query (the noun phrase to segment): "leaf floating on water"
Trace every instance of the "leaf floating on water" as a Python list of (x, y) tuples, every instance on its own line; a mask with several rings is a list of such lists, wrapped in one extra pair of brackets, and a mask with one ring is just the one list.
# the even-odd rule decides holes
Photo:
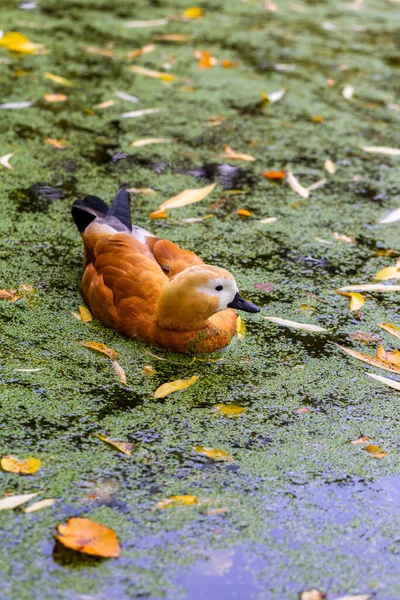
[(68, 96), (64, 94), (49, 93), (44, 95), (44, 98), (47, 102), (52, 103), (65, 102), (68, 98)]
[(102, 103), (95, 105), (94, 109), (95, 108), (100, 110), (103, 109), (113, 106), (115, 103), (115, 101), (111, 99), (110, 100), (102, 102)]
[(352, 444), (364, 444), (370, 441), (370, 438), (367, 436), (362, 436), (358, 438), (349, 442)]
[(135, 111), (126, 112), (121, 115), (121, 118), (134, 118), (159, 112), (162, 109), (156, 108), (150, 108), (146, 109), (143, 109)]
[(177, 380), (163, 384), (154, 392), (154, 398), (163, 398), (174, 392), (186, 389), (196, 383), (200, 376), (192, 376), (191, 378), (184, 380)]
[(193, 495), (175, 495), (177, 496), (172, 496), (166, 499), (159, 501), (156, 506), (157, 509), (163, 509), (170, 508), (176, 506), (181, 506), (194, 505), (198, 503), (198, 498)]
[(399, 220), (400, 220), (400, 208), (397, 208), (390, 212), (384, 217), (378, 220), (379, 225), (380, 224), (387, 224), (395, 222)]
[(0, 109), (21, 109), (29, 107), (33, 105), (33, 101), (23, 101), (19, 102), (11, 102), (0, 104)]
[(325, 600), (327, 596), (327, 594), (315, 588), (311, 588), (309, 589), (304, 591), (300, 593), (299, 600)]
[(325, 170), (330, 174), (335, 174), (336, 172), (336, 166), (334, 162), (330, 159), (326, 159), (328, 160), (325, 160), (324, 165)]
[(259, 220), (259, 223), (262, 224), (267, 224), (272, 223), (278, 220), (276, 217), (269, 217)]
[(20, 460), (16, 457), (10, 455), (2, 457), (1, 462), (1, 466), (3, 470), (8, 472), (22, 474), (27, 475), (31, 475), (35, 474), (40, 467), (41, 462), (38, 458), (30, 457), (24, 460)]
[(69, 519), (66, 525), (62, 524), (58, 524), (58, 531), (59, 535), (55, 534), (55, 538), (64, 546), (82, 553), (107, 558), (120, 556), (120, 545), (116, 533), (110, 528), (88, 519), (77, 517)]
[(381, 459), (382, 458), (386, 457), (389, 453), (383, 451), (380, 447), (374, 444), (364, 446), (363, 450), (369, 453), (372, 457)]
[(349, 595), (343, 596), (339, 598), (333, 599), (336, 600), (369, 600), (373, 597), (372, 596), (371, 594), (358, 594), (354, 595)]
[(313, 412), (308, 408), (306, 407), (301, 407), (299, 408), (294, 410), (295, 414), (305, 414)]
[(140, 147), (148, 145), (163, 143), (168, 143), (172, 141), (170, 138), (143, 138), (145, 139), (140, 139), (133, 142), (132, 142), (131, 146), (134, 147)]
[(127, 93), (120, 91), (116, 91), (114, 95), (123, 100), (134, 103), (138, 103), (139, 101), (140, 100), (136, 97)]
[(378, 324), (379, 328), (380, 327), (392, 335), (398, 338), (400, 338), (400, 328), (395, 325), (388, 323), (384, 323), (382, 324)]
[(233, 456), (226, 452), (222, 450), (216, 448), (197, 446), (195, 446), (194, 449), (197, 453), (205, 455), (208, 458), (215, 461), (219, 461), (234, 462), (235, 460)]
[(394, 389), (399, 390), (400, 390), (400, 381), (399, 381), (374, 374), (370, 373), (365, 373), (366, 375), (383, 383)]
[(227, 417), (236, 418), (245, 412), (245, 408), (241, 406), (233, 404), (217, 404), (212, 407), (213, 412), (215, 412), (219, 414)]
[(198, 67), (202, 69), (207, 69), (217, 64), (217, 59), (211, 55), (209, 51), (205, 50), (204, 51), (196, 50), (194, 53), (194, 57), (199, 60)]
[(311, 191), (318, 189), (322, 187), (327, 183), (327, 179), (325, 178), (322, 179), (317, 181), (307, 187), (308, 190)]
[(346, 85), (348, 86), (345, 86), (342, 92), (343, 97), (347, 100), (349, 100), (353, 97), (354, 91), (354, 87), (350, 85)]
[(373, 356), (353, 350), (349, 348), (342, 346), (338, 344), (334, 344), (338, 347), (345, 352), (356, 358), (373, 366), (395, 373), (400, 374), (400, 367), (396, 367), (396, 366), (389, 362)]
[(150, 365), (146, 365), (143, 367), (143, 371), (148, 375), (153, 375), (157, 373), (157, 371)]
[(236, 330), (237, 336), (239, 340), (244, 338), (246, 333), (246, 326), (245, 322), (241, 316), (238, 316), (236, 322)]
[(167, 219), (169, 218), (168, 215), (165, 210), (157, 210), (159, 211), (155, 211), (149, 214), (149, 218), (152, 219)]
[(46, 144), (51, 146), (57, 149), (64, 149), (64, 148), (68, 147), (69, 143), (65, 138), (59, 139), (49, 138), (47, 138), (44, 140)]
[(229, 145), (225, 145), (225, 152), (219, 155), (221, 156), (219, 157), (226, 158), (233, 160), (238, 160), (249, 161), (251, 162), (256, 160), (255, 157), (251, 156), (252, 155), (246, 154), (238, 153), (232, 149)]
[(203, 9), (200, 7), (188, 7), (184, 12), (182, 16), (186, 19), (199, 19), (203, 17), (204, 16)]
[(337, 292), (341, 295), (345, 296), (350, 297), (350, 310), (352, 311), (356, 311), (360, 310), (363, 305), (365, 301), (363, 297), (360, 293), (354, 292)]
[(193, 40), (193, 35), (187, 34), (163, 34), (161, 35), (157, 35), (153, 36), (153, 39), (157, 41), (175, 42), (180, 43), (189, 42)]
[(168, 82), (173, 82), (177, 77), (169, 73), (157, 71), (142, 67), (134, 65), (127, 68), (136, 73), (153, 78), (162, 80)]
[(59, 76), (50, 72), (45, 72), (47, 73), (44, 73), (43, 77), (52, 81), (57, 84), (63, 85), (66, 86), (72, 86), (73, 84), (67, 79), (61, 76)]
[(400, 291), (400, 285), (395, 285), (373, 284), (358, 284), (360, 285), (355, 284), (355, 285), (346, 286), (336, 291), (341, 292), (363, 292), (367, 291), (374, 292), (396, 292)]
[(80, 317), (82, 321), (88, 323), (93, 321), (93, 318), (89, 309), (86, 307), (82, 305), (80, 305), (79, 308)]
[(210, 185), (202, 188), (190, 189), (185, 190), (179, 194), (162, 203), (158, 209), (162, 210), (174, 208), (180, 208), (200, 201), (207, 197), (214, 189), (217, 184), (214, 183)]
[(56, 499), (54, 499), (48, 498), (34, 503), (28, 507), (23, 509), (22, 509), (24, 513), (29, 513), (36, 512), (45, 508), (52, 506), (56, 503)]
[(265, 91), (262, 95), (262, 100), (266, 100), (271, 103), (274, 103), (280, 101), (284, 96), (286, 92), (287, 91), (283, 88), (275, 92), (269, 93), (265, 93)]
[(391, 267), (386, 267), (384, 268), (375, 275), (375, 279), (377, 279), (383, 281), (393, 279), (400, 279), (400, 268), (396, 266), (389, 266)]
[(15, 368), (14, 371), (21, 372), (37, 372), (43, 370), (43, 368), (24, 368), (18, 369), (20, 368)]
[(0, 300), (2, 299), (6, 299), (11, 303), (15, 302), (21, 298), (22, 296), (16, 294), (15, 290), (0, 290)]
[(400, 149), (396, 148), (386, 147), (363, 146), (360, 148), (366, 152), (379, 154), (395, 156), (400, 156)]
[(14, 153), (10, 153), (0, 157), (0, 164), (5, 168), (12, 170), (13, 168), (9, 161), (14, 155)]
[(240, 63), (235, 61), (235, 62), (225, 59), (222, 59), (221, 62), (221, 66), (224, 68), (235, 68), (241, 65), (240, 64)]
[(337, 233), (336, 231), (332, 233), (332, 235), (333, 237), (338, 240), (349, 244), (354, 244), (355, 242), (355, 237), (353, 236), (349, 236), (342, 234)]
[(153, 51), (156, 49), (156, 45), (152, 44), (148, 44), (150, 45), (147, 45), (142, 48), (131, 51), (127, 53), (126, 52), (126, 57), (129, 58), (137, 58), (143, 55)]
[(100, 434), (97, 434), (97, 436), (100, 440), (109, 445), (110, 445), (126, 455), (132, 455), (132, 452), (136, 449), (136, 445), (134, 443), (126, 442), (122, 442), (114, 440)]
[(116, 360), (112, 360), (112, 365), (117, 375), (121, 382), (125, 385), (127, 385), (127, 381), (126, 374), (124, 370), (121, 366)]
[(118, 356), (118, 352), (109, 348), (104, 344), (99, 342), (93, 342), (87, 341), (89, 342), (79, 342), (79, 343), (88, 348), (99, 352), (106, 355), (107, 356), (112, 359), (116, 359)]
[(382, 339), (378, 334), (370, 333), (360, 331), (356, 331), (354, 332), (349, 334), (349, 338), (355, 341), (357, 341), (368, 344), (369, 343), (379, 343), (383, 340)]
[(238, 215), (243, 217), (247, 217), (247, 218), (252, 216), (252, 213), (246, 209), (241, 209), (237, 210), (237, 212)]
[(164, 18), (165, 19), (143, 20), (139, 20), (129, 21), (124, 24), (125, 29), (126, 28), (136, 28), (157, 27), (162, 26), (168, 24), (168, 19)]
[(150, 188), (127, 188), (127, 191), (130, 193), (138, 194), (153, 195), (157, 194), (157, 193), (154, 189)]
[(33, 498), (42, 492), (37, 492), (35, 493), (26, 494), (7, 496), (0, 499), (0, 510), (6, 510), (13, 509), (21, 505), (26, 503)]
[(377, 357), (381, 359), (389, 362), (397, 366), (400, 366), (400, 351), (398, 350), (390, 351), (386, 351), (383, 346), (384, 345), (380, 344), (377, 350)]
[(116, 52), (110, 49), (106, 49), (94, 47), (85, 47), (84, 49), (87, 53), (112, 58), (116, 56)]
[(280, 170), (282, 171), (266, 171), (262, 173), (263, 176), (269, 180), (274, 181), (282, 181), (284, 180), (286, 175), (286, 171), (284, 170)]
[(0, 39), (0, 46), (5, 47), (10, 51), (19, 53), (24, 54), (38, 54), (44, 52), (44, 45), (31, 42), (26, 36), (18, 32), (9, 32)]
[(290, 327), (297, 329), (309, 331), (320, 332), (326, 332), (327, 329), (316, 325), (310, 324), (300, 323), (293, 321), (279, 318), (275, 317), (264, 316), (264, 318), (279, 325)]
[(310, 193), (308, 189), (303, 187), (296, 178), (293, 173), (290, 169), (287, 169), (286, 176), (289, 187), (303, 198), (306, 199), (309, 197)]

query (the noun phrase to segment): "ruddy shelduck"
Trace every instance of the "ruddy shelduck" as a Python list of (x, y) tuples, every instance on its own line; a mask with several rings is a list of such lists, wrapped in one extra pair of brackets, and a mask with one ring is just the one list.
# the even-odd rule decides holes
[(84, 247), (84, 271), (81, 290), (94, 315), (107, 326), (115, 329), (124, 335), (170, 350), (180, 352), (210, 352), (227, 347), (236, 331), (236, 309), (255, 313), (261, 310), (240, 295), (234, 278), (228, 271), (222, 268), (205, 264), (195, 253), (182, 249), (171, 241), (158, 238), (147, 231), (131, 223), (130, 210), (130, 194), (122, 188), (115, 197), (111, 207), (98, 197), (90, 196), (74, 202), (72, 209), (73, 218), (82, 236)]

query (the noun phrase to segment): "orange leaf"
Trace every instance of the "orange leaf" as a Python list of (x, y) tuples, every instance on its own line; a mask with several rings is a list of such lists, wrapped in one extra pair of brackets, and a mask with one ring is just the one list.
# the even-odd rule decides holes
[(252, 213), (246, 209), (239, 209), (237, 212), (238, 215), (245, 217), (251, 217), (252, 215)]
[(362, 436), (356, 439), (351, 441), (350, 443), (353, 444), (362, 444), (366, 443), (371, 440), (370, 439), (368, 436)]
[(225, 59), (224, 58), (221, 62), (221, 66), (224, 68), (235, 68), (239, 66), (241, 64), (238, 62), (233, 62), (229, 60)]
[(400, 368), (385, 360), (356, 351), (338, 344), (335, 344), (342, 350), (354, 357), (373, 366), (389, 371), (400, 374)]
[(150, 44), (148, 45), (147, 45), (142, 48), (131, 51), (127, 53), (126, 52), (126, 57), (129, 58), (136, 58), (143, 55), (155, 50), (156, 46), (154, 44)]
[(283, 181), (285, 178), (286, 173), (284, 169), (280, 171), (267, 171), (262, 173), (263, 176), (269, 180), (274, 181)]
[(152, 219), (168, 219), (168, 216), (165, 210), (159, 210), (151, 213), (150, 213), (149, 217)]
[(379, 359), (387, 361), (397, 366), (400, 366), (400, 351), (396, 350), (392, 351), (385, 351), (385, 350), (382, 344), (380, 344), (377, 350), (377, 356)]
[(368, 453), (375, 458), (382, 458), (387, 457), (388, 453), (383, 451), (379, 446), (372, 444), (364, 447), (363, 450), (368, 452)]
[(49, 93), (44, 95), (44, 99), (48, 102), (51, 103), (64, 102), (68, 99), (67, 95), (63, 94), (62, 94)]
[(1, 461), (1, 466), (4, 471), (23, 474), (27, 475), (31, 475), (35, 473), (39, 468), (41, 463), (40, 459), (30, 457), (22, 461), (17, 458), (13, 456), (9, 455), (2, 458)]
[(203, 50), (205, 51), (196, 51), (195, 53), (195, 57), (199, 59), (198, 67), (202, 69), (206, 69), (210, 68), (215, 64), (215, 60), (207, 50)]
[(55, 538), (66, 547), (82, 553), (106, 558), (113, 557), (118, 557), (120, 554), (120, 545), (116, 534), (112, 529), (88, 519), (78, 517), (74, 517), (69, 519), (66, 525), (62, 524), (58, 524), (58, 531), (59, 535), (55, 535)]
[(45, 139), (45, 143), (57, 149), (62, 149), (66, 148), (69, 144), (69, 142), (64, 138), (60, 139), (49, 138)]
[(116, 359), (118, 356), (118, 352), (107, 347), (105, 344), (97, 342), (80, 342), (82, 345), (86, 347), (107, 355), (108, 357), (112, 359)]

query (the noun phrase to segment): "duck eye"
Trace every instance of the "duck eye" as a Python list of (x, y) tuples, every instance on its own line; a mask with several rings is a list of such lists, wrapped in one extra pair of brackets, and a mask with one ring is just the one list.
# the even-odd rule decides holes
[(223, 290), (223, 286), (221, 285), (219, 285), (215, 287), (216, 292), (217, 291), (221, 291)]

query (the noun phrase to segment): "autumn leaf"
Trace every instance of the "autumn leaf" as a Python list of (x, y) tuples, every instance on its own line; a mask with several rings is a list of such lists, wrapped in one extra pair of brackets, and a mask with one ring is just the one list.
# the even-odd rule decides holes
[(97, 436), (100, 440), (109, 445), (110, 445), (126, 455), (132, 455), (132, 452), (136, 449), (136, 445), (134, 443), (117, 441), (107, 437), (100, 434), (97, 434)]
[(188, 7), (184, 12), (182, 16), (186, 19), (199, 19), (203, 17), (204, 16), (203, 9), (200, 7)]
[(302, 591), (299, 596), (299, 600), (325, 600), (327, 596), (327, 594), (315, 588), (310, 588), (310, 589)]
[(29, 513), (36, 512), (45, 508), (52, 506), (56, 503), (56, 499), (48, 498), (34, 503), (28, 507), (23, 509), (22, 509), (24, 513)]
[(392, 335), (398, 338), (400, 338), (400, 328), (395, 325), (388, 323), (382, 323), (377, 325)]
[(400, 374), (400, 367), (397, 367), (391, 363), (383, 360), (379, 358), (362, 353), (340, 345), (338, 344), (334, 344), (342, 350), (347, 353), (356, 358), (373, 366), (395, 373)]
[(172, 496), (166, 499), (159, 501), (156, 506), (157, 509), (163, 509), (170, 508), (176, 506), (181, 506), (194, 505), (198, 503), (198, 498), (193, 495), (175, 495), (177, 496)]
[(136, 118), (151, 114), (153, 114), (158, 112), (161, 110), (158, 108), (146, 108), (148, 109), (143, 109), (135, 111), (131, 111), (123, 113), (120, 118)]
[(64, 94), (49, 93), (44, 95), (44, 98), (47, 102), (52, 103), (65, 102), (68, 98), (68, 96)]
[(11, 170), (13, 169), (13, 166), (9, 162), (14, 155), (14, 153), (9, 153), (1, 157), (0, 158), (0, 164), (5, 168)]
[(210, 185), (202, 188), (190, 189), (185, 190), (179, 194), (167, 200), (160, 205), (159, 210), (164, 210), (174, 208), (180, 208), (200, 201), (207, 197), (214, 189), (217, 184), (214, 183)]
[(116, 52), (110, 49), (107, 49), (95, 47), (85, 47), (84, 49), (87, 53), (112, 58), (116, 56)]
[(145, 139), (140, 139), (133, 142), (132, 142), (131, 146), (134, 147), (140, 147), (153, 144), (166, 143), (173, 141), (169, 138), (143, 138)]
[(106, 355), (107, 356), (112, 359), (116, 359), (118, 356), (118, 352), (109, 348), (104, 344), (99, 342), (93, 342), (87, 341), (89, 342), (78, 342), (82, 345), (86, 347), (94, 350)]
[(400, 268), (396, 266), (389, 266), (391, 267), (386, 267), (384, 268), (375, 275), (375, 279), (382, 281), (393, 279), (400, 279)]
[(47, 73), (44, 73), (43, 77), (52, 81), (57, 84), (67, 86), (72, 86), (72, 83), (68, 80), (62, 76), (56, 75), (50, 72), (45, 72)]
[(168, 215), (165, 210), (157, 210), (159, 211), (155, 211), (149, 214), (149, 218), (152, 219), (167, 219), (169, 218)]
[(348, 337), (353, 340), (368, 344), (371, 343), (380, 343), (383, 339), (377, 334), (359, 331), (355, 331), (355, 332), (350, 333)]
[(212, 407), (212, 410), (220, 415), (233, 418), (237, 418), (238, 417), (245, 412), (245, 408), (241, 406), (233, 404), (217, 404)]
[(246, 325), (242, 317), (238, 315), (236, 322), (236, 330), (237, 336), (239, 340), (244, 338), (246, 333)]
[(394, 389), (399, 390), (400, 390), (400, 381), (370, 373), (365, 373), (366, 375), (383, 383)]
[(175, 80), (177, 76), (171, 75), (173, 74), (158, 71), (134, 65), (135, 66), (129, 66), (128, 69), (138, 74), (153, 78), (162, 80), (167, 82), (171, 82)]
[(150, 365), (146, 365), (143, 367), (143, 371), (148, 375), (153, 375), (157, 373), (157, 371)]
[(125, 385), (127, 385), (127, 381), (126, 374), (124, 370), (121, 366), (116, 360), (112, 360), (112, 365), (117, 375), (121, 382)]
[(126, 52), (126, 57), (129, 58), (137, 58), (150, 52), (154, 51), (157, 47), (153, 44), (149, 44), (139, 49), (134, 50), (127, 53)]
[(217, 461), (233, 462), (236, 460), (231, 455), (224, 451), (216, 448), (197, 446), (196, 445), (194, 449), (197, 453), (205, 455), (208, 458), (212, 460)]
[(295, 192), (303, 198), (306, 199), (308, 198), (310, 193), (308, 189), (303, 187), (300, 183), (296, 178), (293, 173), (290, 169), (287, 169), (286, 173), (286, 177), (289, 187)]
[(260, 220), (259, 221), (260, 224), (269, 224), (274, 222), (278, 220), (276, 217), (268, 217)]
[(232, 149), (228, 144), (227, 146), (226, 144), (224, 153), (220, 154), (220, 157), (225, 158), (227, 158), (233, 160), (239, 160), (248, 161), (252, 162), (256, 160), (255, 157), (252, 156), (248, 154), (238, 153)]
[(349, 244), (354, 244), (355, 242), (355, 237), (353, 236), (349, 236), (342, 234), (337, 233), (336, 231), (332, 233), (332, 235), (333, 237), (338, 240)]
[(386, 147), (363, 146), (360, 148), (366, 152), (379, 154), (395, 156), (400, 156), (400, 149), (396, 148)]
[(362, 436), (358, 438), (349, 442), (352, 444), (364, 444), (370, 441), (370, 438), (367, 436)]
[(283, 89), (278, 90), (278, 91), (270, 93), (263, 92), (261, 96), (262, 99), (261, 104), (262, 109), (270, 103), (274, 103), (277, 102), (283, 98), (287, 90)]
[(294, 321), (283, 319), (276, 317), (263, 316), (264, 318), (279, 325), (293, 328), (302, 330), (318, 332), (326, 332), (327, 329), (316, 325), (296, 322)]
[(361, 294), (356, 292), (336, 292), (340, 295), (350, 297), (350, 310), (352, 311), (356, 311), (360, 310), (363, 305), (365, 300)]
[(240, 209), (236, 211), (239, 216), (246, 217), (251, 217), (252, 215), (252, 213), (246, 209)]
[(382, 458), (387, 457), (388, 453), (383, 451), (380, 447), (374, 444), (364, 446), (363, 450), (369, 453), (372, 457), (377, 458)]
[(192, 376), (191, 378), (184, 380), (178, 380), (166, 383), (161, 385), (154, 393), (154, 398), (163, 398), (172, 393), (178, 391), (185, 389), (196, 383), (200, 376)]
[(162, 26), (168, 24), (168, 19), (164, 18), (166, 19), (143, 20), (128, 21), (124, 25), (125, 28), (136, 28), (157, 27)]
[(116, 533), (110, 528), (88, 519), (78, 517), (74, 517), (69, 519), (66, 525), (62, 524), (58, 524), (58, 531), (59, 535), (54, 536), (64, 546), (82, 553), (106, 558), (113, 557), (118, 557), (120, 554), (120, 545)]
[(385, 351), (385, 350), (382, 344), (380, 344), (377, 350), (377, 357), (381, 359), (389, 362), (397, 366), (400, 366), (400, 351), (396, 350), (392, 351)]
[(316, 123), (317, 124), (321, 124), (325, 122), (325, 117), (317, 115), (311, 117), (312, 122)]
[(39, 468), (41, 463), (40, 459), (30, 457), (24, 460), (20, 460), (16, 457), (10, 455), (2, 457), (1, 462), (1, 466), (3, 470), (8, 472), (21, 474), (28, 475), (32, 475), (36, 473)]
[(351, 291), (358, 292), (363, 292), (367, 291), (384, 293), (385, 292), (400, 292), (400, 285), (371, 284), (356, 284), (354, 285), (345, 286), (336, 291), (341, 292)]
[(62, 149), (66, 148), (69, 144), (69, 143), (65, 138), (59, 139), (49, 138), (44, 139), (45, 143), (57, 149)]
[(324, 167), (326, 171), (330, 174), (335, 174), (336, 172), (336, 166), (334, 162), (330, 159), (328, 159), (324, 161)]
[(96, 105), (95, 106), (94, 108), (101, 110), (112, 106), (116, 103), (115, 100), (111, 99), (109, 100), (108, 100)]
[(271, 181), (282, 181), (284, 180), (286, 175), (286, 171), (284, 170), (280, 170), (282, 171), (266, 171), (261, 174), (267, 179)]
[(24, 54), (34, 54), (43, 53), (44, 49), (44, 45), (31, 42), (26, 36), (18, 32), (9, 32), (0, 39), (0, 46), (4, 47), (13, 52)]
[(221, 64), (222, 67), (225, 68), (235, 68), (239, 66), (240, 64), (239, 62), (235, 61), (234, 62), (226, 59), (222, 59)]
[(42, 492), (36, 492), (34, 493), (24, 494), (7, 496), (0, 499), (0, 510), (6, 510), (13, 509), (21, 505), (26, 503), (33, 498)]
[(198, 67), (202, 69), (207, 69), (217, 64), (217, 60), (214, 56), (213, 58), (209, 52), (210, 51), (204, 50), (205, 51), (196, 50), (194, 53), (194, 57), (199, 60)]
[(153, 36), (154, 41), (185, 43), (185, 42), (189, 42), (193, 40), (193, 35), (189, 34), (162, 34)]
[(305, 407), (299, 407), (299, 408), (294, 410), (294, 413), (297, 414), (306, 414), (312, 412), (309, 408)]
[(391, 211), (382, 218), (378, 220), (379, 225), (380, 224), (387, 224), (395, 222), (399, 220), (400, 220), (400, 208), (398, 208)]

